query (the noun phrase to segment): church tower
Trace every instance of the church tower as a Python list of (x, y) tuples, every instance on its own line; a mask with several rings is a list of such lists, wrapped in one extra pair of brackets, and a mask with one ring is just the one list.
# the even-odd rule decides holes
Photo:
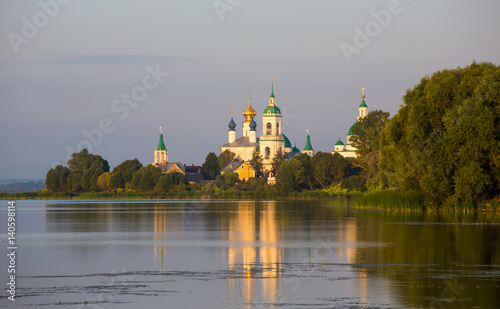
[(312, 157), (314, 154), (314, 150), (311, 144), (310, 139), (309, 131), (307, 129), (307, 137), (305, 146), (302, 152), (302, 153), (306, 154), (310, 157)]
[(260, 138), (259, 142), (260, 146), (260, 153), (263, 159), (264, 169), (270, 169), (273, 158), (278, 151), (285, 152), (285, 139), (282, 133), (282, 115), (280, 109), (276, 106), (273, 85), (273, 80), (272, 82), (272, 89), (268, 106), (264, 110), (262, 117), (262, 127), (263, 133)]
[(244, 111), (243, 114), (244, 118), (245, 116), (245, 120), (243, 123), (243, 136), (245, 137), (249, 136), (251, 128), (250, 129), (250, 124), (253, 120), (253, 119), (256, 114), (255, 110), (252, 108), (250, 100), (250, 91), (249, 89), (248, 106)]
[(165, 165), (168, 161), (168, 151), (165, 146), (163, 138), (162, 129), (162, 127), (159, 127), (160, 131), (160, 134), (158, 146), (154, 152), (154, 165)]

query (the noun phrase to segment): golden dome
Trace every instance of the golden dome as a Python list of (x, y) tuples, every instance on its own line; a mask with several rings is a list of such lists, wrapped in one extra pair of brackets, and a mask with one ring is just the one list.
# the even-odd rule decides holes
[(242, 114), (246, 118), (244, 122), (245, 123), (249, 123), (251, 122), (253, 118), (256, 114), (255, 110), (251, 107), (250, 100), (250, 89), (249, 92), (248, 106), (244, 111)]

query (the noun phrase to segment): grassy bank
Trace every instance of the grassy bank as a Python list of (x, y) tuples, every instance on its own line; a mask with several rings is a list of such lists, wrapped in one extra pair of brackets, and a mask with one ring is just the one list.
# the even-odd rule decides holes
[(363, 193), (356, 201), (356, 207), (363, 208), (383, 209), (390, 210), (402, 210), (425, 211), (426, 207), (424, 204), (424, 196), (418, 193), (396, 190), (379, 190)]
[(472, 212), (478, 211), (485, 212), (495, 212), (500, 211), (500, 199), (486, 200), (480, 201), (476, 203), (462, 203), (458, 202), (454, 203), (447, 202), (437, 205), (425, 201), (425, 197), (422, 193), (404, 191), (392, 189), (385, 189), (387, 190), (382, 190), (367, 192), (359, 196), (356, 201), (356, 207), (361, 208), (367, 208), (389, 210), (432, 211)]
[(294, 192), (287, 194), (282, 194), (276, 191), (240, 191), (232, 189), (224, 190), (215, 189), (211, 192), (207, 192), (202, 190), (192, 191), (166, 192), (96, 192), (74, 193), (31, 192), (17, 193), (0, 193), (0, 199), (7, 200), (18, 200), (35, 199), (39, 200), (50, 199), (140, 199), (240, 199), (244, 200), (267, 199), (332, 199), (349, 198), (353, 195), (346, 193), (333, 193), (321, 190)]

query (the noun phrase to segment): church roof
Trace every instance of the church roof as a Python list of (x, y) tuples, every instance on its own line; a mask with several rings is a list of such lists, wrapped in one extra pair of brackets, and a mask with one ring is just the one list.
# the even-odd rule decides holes
[(168, 162), (164, 165), (162, 164), (158, 165), (162, 173), (163, 174), (164, 174), (175, 171), (179, 171), (179, 169), (182, 174), (185, 174), (185, 169), (184, 165), (179, 162)]
[(334, 144), (337, 145), (344, 145), (344, 144), (340, 139)]
[(281, 112), (279, 108), (275, 105), (268, 105), (264, 110), (263, 114), (265, 115), (268, 114), (281, 114)]
[(364, 98), (359, 106), (360, 108), (363, 107), (367, 107), (366, 102), (365, 104)]
[(292, 148), (290, 140), (284, 135), (283, 136), (285, 140), (285, 144), (284, 147), (287, 148)]
[(237, 139), (233, 142), (231, 143), (227, 143), (219, 147), (258, 147), (259, 145), (258, 138), (256, 143), (251, 143), (248, 136), (244, 136)]
[(312, 151), (313, 149), (310, 141), (310, 137), (308, 133), (306, 143), (304, 149), (302, 150), (308, 151)]
[(166, 150), (166, 149), (163, 139), (163, 135), (161, 132), (159, 139), (159, 144), (158, 142), (157, 150)]

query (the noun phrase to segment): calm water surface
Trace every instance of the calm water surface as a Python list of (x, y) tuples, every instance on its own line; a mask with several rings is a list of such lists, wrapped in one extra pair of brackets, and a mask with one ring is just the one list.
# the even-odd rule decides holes
[[(452, 215), (394, 213), (353, 209), (346, 201), (17, 201), (17, 299), (15, 303), (7, 300), (7, 292), (2, 288), (0, 308), (315, 308), (500, 308), (500, 227), (498, 214)], [(1, 239), (2, 254), (0, 269), (3, 287), (7, 281), (6, 236)], [(3, 205), (0, 212), (2, 233), (6, 234), (7, 201), (0, 201)]]

